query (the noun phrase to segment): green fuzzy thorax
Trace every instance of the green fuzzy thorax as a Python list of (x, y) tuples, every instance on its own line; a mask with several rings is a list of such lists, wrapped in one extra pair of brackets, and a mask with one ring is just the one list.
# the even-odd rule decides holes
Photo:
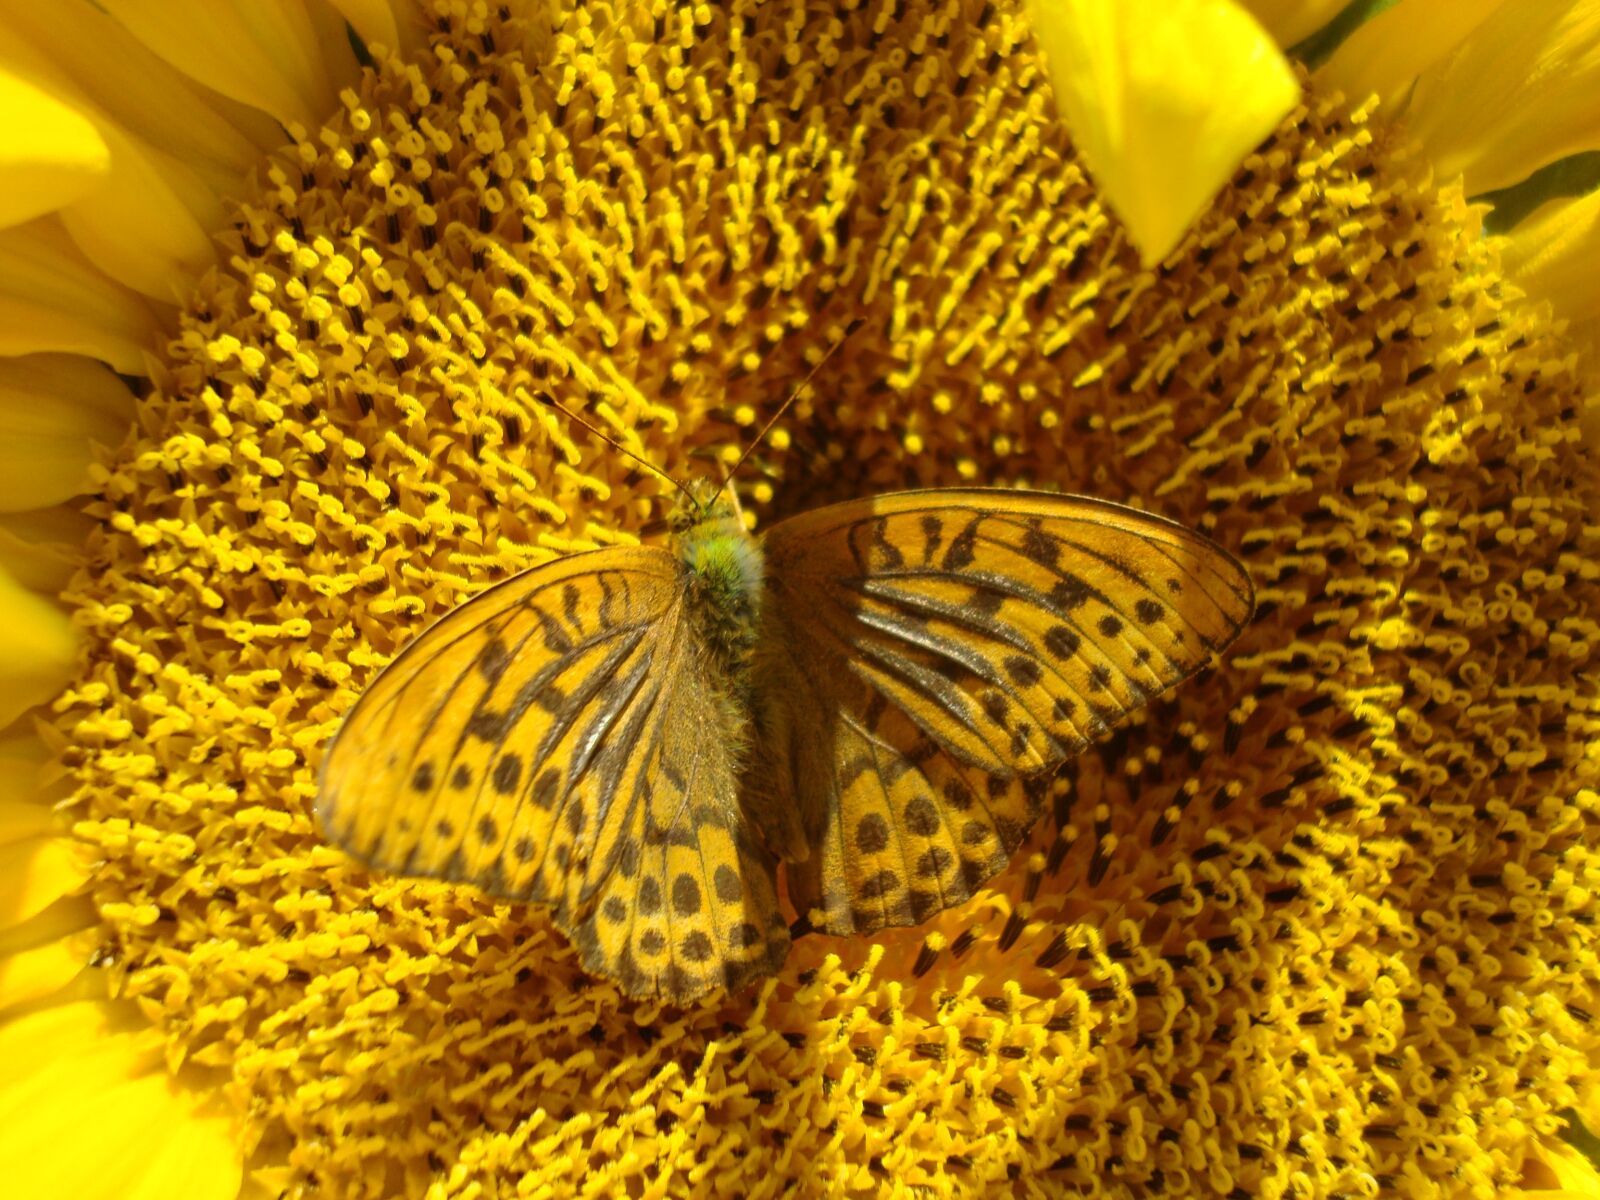
[(686, 570), (689, 608), (703, 647), (726, 666), (736, 687), (741, 683), (757, 636), (763, 580), (763, 555), (758, 541), (746, 530), (737, 501), (730, 491), (720, 491), (709, 483), (698, 483), (668, 519), (673, 532), (673, 549)]

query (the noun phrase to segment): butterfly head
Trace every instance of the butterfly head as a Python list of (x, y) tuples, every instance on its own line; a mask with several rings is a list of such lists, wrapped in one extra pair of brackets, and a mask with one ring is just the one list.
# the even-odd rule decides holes
[(668, 526), (673, 536), (682, 537), (695, 530), (719, 531), (744, 530), (742, 511), (732, 486), (720, 485), (708, 479), (697, 479), (691, 481), (682, 491), (668, 516)]

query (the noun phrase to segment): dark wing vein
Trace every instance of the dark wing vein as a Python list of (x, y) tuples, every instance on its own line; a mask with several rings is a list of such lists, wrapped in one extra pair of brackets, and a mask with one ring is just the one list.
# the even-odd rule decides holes
[[(396, 715), (406, 712), (398, 702), (407, 696), (412, 688), (438, 658), (465, 639), (478, 636), (479, 630), (467, 626), (462, 633), (443, 642), (436, 648), (429, 646), (423, 654), (416, 656), (420, 664), (404, 682), (380, 700), (379, 711), (383, 712), (383, 733), (387, 736), (391, 733), (390, 724)], [(407, 760), (407, 775), (415, 764), (416, 750), (423, 744), (439, 718), (467, 676), (463, 673), (455, 676), (417, 731), (397, 740), (411, 742), (411, 753)], [(510, 620), (509, 616), (496, 630), (503, 629)]]
[[(1032, 644), (1015, 627), (974, 609), (886, 584), (884, 575), (840, 580), (840, 584), (867, 597), (900, 607), (917, 615), (935, 618), (962, 629), (1004, 644), (1020, 652), (1031, 652)], [(944, 572), (898, 572), (897, 577), (934, 578), (951, 574)], [(963, 578), (960, 583), (966, 584), (971, 581)], [(1044, 600), (1043, 596), (1036, 596), (1041, 604)]]
[[(638, 758), (641, 763), (649, 763), (659, 757), (671, 714), (670, 703), (663, 705), (659, 703), (666, 691), (665, 684), (657, 683), (651, 690), (647, 700), (630, 718), (622, 735), (607, 752), (616, 754), (615, 776), (611, 776), (601, 795), (597, 797), (594, 836), (598, 838), (614, 803), (617, 786), (625, 775), (630, 749), (638, 744), (641, 733), (653, 714), (655, 718), (649, 733), (649, 743)], [(593, 864), (579, 896), (579, 905), (587, 904), (603, 885), (617, 865), (617, 857), (624, 838), (616, 838), (603, 863)], [(650, 786), (650, 770), (641, 768), (635, 775), (626, 806), (618, 819), (623, 830), (634, 824), (638, 807)], [(675, 641), (674, 645), (664, 651), (663, 661), (670, 662), (682, 647)], [(674, 639), (682, 638), (682, 621), (673, 621)], [(663, 621), (673, 620), (670, 615), (662, 617)]]
[[(646, 696), (634, 708), (620, 737), (603, 752), (606, 759), (601, 783), (597, 789), (596, 804), (591, 840), (599, 842), (612, 810), (617, 789), (626, 771), (630, 748), (636, 745), (643, 728), (660, 709), (654, 726), (659, 730), (667, 721), (667, 710), (659, 704), (665, 688), (658, 682), (651, 686)], [(618, 850), (624, 838), (612, 838), (612, 848), (602, 863), (592, 864), (577, 897), (579, 908), (585, 906), (604, 884), (615, 867)], [(622, 829), (626, 830), (633, 818), (635, 801), (647, 774), (641, 770), (638, 774), (629, 804), (619, 817)]]

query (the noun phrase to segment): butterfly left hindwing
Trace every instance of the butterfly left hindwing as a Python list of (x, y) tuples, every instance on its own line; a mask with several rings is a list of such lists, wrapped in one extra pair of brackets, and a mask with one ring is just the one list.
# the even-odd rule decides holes
[(790, 895), (799, 911), (820, 908), (829, 932), (847, 933), (915, 923), (966, 898), (1005, 864), (1034, 822), (1050, 771), (1157, 695), (1199, 670), (1232, 641), (1253, 609), (1253, 590), (1244, 569), (1209, 540), (1158, 517), (1080, 497), (980, 489), (904, 493), (832, 506), (782, 522), (768, 532), (767, 641), (756, 689), (761, 787), (773, 838), (791, 847)]
[(707, 990), (776, 971), (788, 949), (788, 932), (777, 906), (773, 861), (748, 829), (737, 801), (734, 757), (686, 622), (680, 563), (662, 549), (616, 548), (577, 555), (535, 568), (480, 594), (433, 625), (390, 664), (353, 707), (325, 759), (318, 801), (318, 820), (333, 840), (374, 868), (474, 883), (493, 894), (548, 904), (557, 925), (574, 940), (585, 969), (614, 978), (631, 995), (686, 1003)]

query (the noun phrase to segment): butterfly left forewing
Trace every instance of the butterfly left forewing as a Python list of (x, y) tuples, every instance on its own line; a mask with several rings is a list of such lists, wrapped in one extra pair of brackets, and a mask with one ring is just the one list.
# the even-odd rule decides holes
[(505, 581), (454, 610), (407, 647), (357, 701), (325, 759), (316, 810), (328, 837), (370, 865), (394, 872), (469, 882), (497, 895), (543, 903), (576, 945), (585, 969), (616, 979), (630, 994), (684, 1003), (783, 957), (788, 939), (777, 912), (771, 862), (755, 847), (736, 805), (733, 759), (712, 738), (716, 716), (684, 616), (681, 570), (672, 555), (660, 549), (615, 548), (565, 558)]
[(395, 872), (474, 882), (497, 894), (551, 902), (563, 897), (570, 870), (582, 853), (571, 828), (591, 809), (580, 752), (585, 731), (634, 702), (674, 613), (673, 562), (663, 551), (613, 548), (559, 560), (492, 587), (446, 615), (405, 648), (365, 691), (347, 716), (324, 761), (317, 805), (318, 818), (331, 839), (372, 866)]
[(1235, 637), (1252, 609), (1252, 587), (1245, 571), (1214, 543), (1167, 521), (1123, 507), (1076, 497), (975, 489), (907, 493), (826, 508), (781, 523), (769, 532), (768, 626), (772, 642), (789, 650), (769, 659), (760, 726), (780, 731), (814, 722), (820, 734), (812, 747), (782, 737), (769, 750), (773, 787), (796, 807), (816, 853), (790, 874), (797, 900), (818, 904), (836, 932), (912, 923), (964, 897), (1002, 865), (1033, 822), (1049, 772), (1151, 699), (1203, 667)]

